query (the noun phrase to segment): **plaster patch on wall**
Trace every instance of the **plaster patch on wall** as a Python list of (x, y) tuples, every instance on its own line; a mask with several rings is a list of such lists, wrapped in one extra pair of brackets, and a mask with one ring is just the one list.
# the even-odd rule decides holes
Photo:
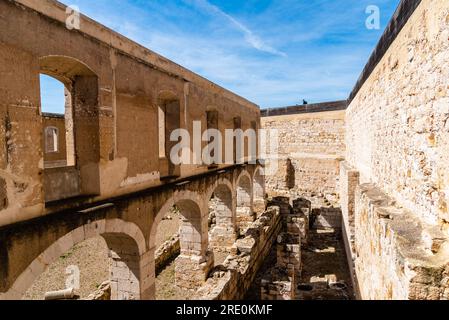
[(153, 173), (141, 174), (140, 174), (135, 177), (130, 177), (122, 181), (122, 182), (119, 187), (124, 187), (132, 185), (138, 184), (155, 181), (159, 181), (160, 179), (160, 173), (158, 172), (151, 172)]
[(106, 162), (101, 161), (101, 190), (103, 194), (106, 194), (114, 191), (120, 188), (121, 182), (125, 179), (127, 175), (128, 165), (128, 158), (118, 158), (114, 160)]

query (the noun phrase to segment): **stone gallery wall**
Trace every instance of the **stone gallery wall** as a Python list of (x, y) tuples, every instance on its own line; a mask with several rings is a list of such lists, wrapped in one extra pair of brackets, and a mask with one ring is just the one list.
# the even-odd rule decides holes
[(447, 81), (449, 74), (449, 2), (438, 0), (402, 1), (353, 93), (346, 114), (346, 163), (342, 164), (340, 192), (347, 249), (354, 279), (359, 298), (368, 299), (447, 299), (449, 282), (449, 244), (448, 240), (449, 218), (447, 204), (449, 197), (449, 89)]
[(334, 111), (306, 113), (262, 117), (262, 127), (266, 129), (277, 129), (279, 134), (278, 154), (270, 151), (268, 158), (277, 158), (279, 167), (276, 174), (267, 176), (266, 185), (268, 192), (293, 190), (302, 193), (306, 192), (327, 193), (331, 194), (338, 193), (339, 163), (344, 156), (345, 150), (344, 140), (345, 132), (345, 114), (344, 110)]

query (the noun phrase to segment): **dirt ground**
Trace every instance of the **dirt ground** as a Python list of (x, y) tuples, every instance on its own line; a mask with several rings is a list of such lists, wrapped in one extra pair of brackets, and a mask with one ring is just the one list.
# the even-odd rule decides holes
[(156, 300), (189, 300), (192, 296), (192, 292), (185, 290), (180, 288), (175, 285), (175, 263), (174, 261), (169, 265), (157, 276), (156, 281)]
[[(336, 230), (329, 228), (317, 229), (313, 228), (310, 232), (309, 237), (309, 246), (302, 253), (303, 268), (301, 281), (303, 285), (310, 286), (315, 289), (304, 295), (304, 300), (348, 300), (353, 299), (353, 291), (351, 287), (351, 280), (345, 251), (341, 233), (341, 230)], [(327, 279), (337, 282), (342, 282), (347, 287), (343, 290), (336, 290), (327, 286)]]
[(78, 292), (81, 298), (85, 298), (97, 289), (100, 284), (109, 278), (108, 263), (108, 250), (105, 241), (100, 237), (87, 240), (75, 246), (68, 252), (62, 256), (48, 267), (46, 271), (40, 275), (31, 288), (26, 293), (23, 299), (28, 300), (43, 300), (46, 292), (51, 291), (62, 290), (66, 288), (66, 280), (68, 276), (66, 272), (67, 267), (72, 266), (78, 266), (80, 273), (80, 289)]

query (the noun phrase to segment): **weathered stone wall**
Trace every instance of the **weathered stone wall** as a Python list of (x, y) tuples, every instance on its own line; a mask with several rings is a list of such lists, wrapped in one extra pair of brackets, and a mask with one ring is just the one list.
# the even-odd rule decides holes
[(449, 2), (438, 0), (423, 0), (359, 91), (348, 107), (346, 118), (347, 131), (346, 136), (347, 151), (346, 158), (350, 165), (360, 172), (362, 182), (372, 182), (391, 195), (401, 204), (430, 223), (446, 224), (448, 229), (449, 216), (447, 204), (449, 200), (449, 168), (447, 161), (449, 154), (449, 89), (447, 81), (449, 74)]
[(339, 162), (343, 157), (345, 152), (344, 138), (345, 134), (345, 111), (330, 111), (301, 114), (285, 115), (262, 118), (262, 128), (267, 129), (275, 129), (279, 131), (278, 156), (270, 151), (268, 158), (279, 158), (279, 166), (276, 174), (267, 176), (266, 186), (269, 193), (275, 190), (285, 191), (292, 190), (302, 193), (306, 192), (327, 193), (333, 194), (338, 192)]
[[(66, 129), (64, 117), (60, 117), (47, 114), (43, 114), (43, 136), (44, 166), (45, 168), (67, 166), (67, 159), (66, 136)], [(48, 127), (52, 127), (58, 129), (57, 142), (58, 140), (56, 152), (47, 152), (46, 147), (47, 141), (46, 132), (45, 132)]]
[(394, 200), (386, 195), (372, 184), (359, 185), (356, 192), (355, 213), (355, 269), (361, 298), (374, 300), (409, 299), (415, 299), (436, 300), (449, 298), (449, 266), (448, 261), (449, 245), (448, 238), (437, 228), (423, 222), (414, 214), (396, 205)]
[(353, 93), (346, 115), (346, 162), (341, 166), (340, 192), (346, 248), (357, 295), (363, 299), (447, 299), (449, 252), (447, 248), (447, 236), (449, 229), (448, 201), (449, 168), (447, 164), (449, 135), (449, 88), (447, 82), (449, 75), (449, 5), (448, 1), (424, 0), (420, 1), (403, 1), (363, 73)]

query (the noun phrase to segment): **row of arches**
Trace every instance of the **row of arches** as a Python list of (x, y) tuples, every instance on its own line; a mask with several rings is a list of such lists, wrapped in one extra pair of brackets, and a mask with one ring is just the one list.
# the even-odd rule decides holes
[[(28, 268), (21, 274), (7, 293), (0, 298), (22, 298), (37, 277), (47, 269), (50, 264), (57, 260), (74, 246), (86, 240), (97, 237), (102, 237), (107, 245), (109, 261), (109, 279), (111, 287), (111, 299), (155, 299), (155, 264), (154, 255), (157, 248), (156, 237), (162, 219), (175, 205), (181, 215), (179, 230), (181, 252), (176, 261), (175, 277), (176, 285), (186, 289), (194, 289), (206, 280), (209, 271), (214, 265), (214, 249), (227, 250), (241, 234), (245, 223), (250, 221), (249, 212), (255, 220), (258, 211), (252, 209), (251, 204), (263, 200), (263, 168), (258, 168), (252, 177), (245, 169), (235, 181), (219, 178), (203, 192), (187, 191), (175, 191), (155, 215), (150, 227), (148, 243), (143, 231), (136, 224), (118, 219), (105, 219), (91, 222), (72, 231), (59, 239), (38, 256)], [(215, 205), (216, 225), (209, 230), (208, 217), (210, 213), (208, 201), (216, 198)], [(246, 216), (238, 216), (243, 211)]]

